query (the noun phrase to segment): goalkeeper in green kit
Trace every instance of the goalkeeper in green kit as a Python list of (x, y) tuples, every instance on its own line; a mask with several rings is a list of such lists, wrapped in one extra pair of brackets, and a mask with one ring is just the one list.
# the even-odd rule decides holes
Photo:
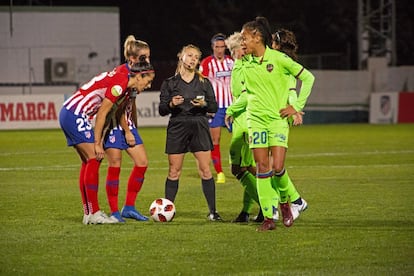
[[(311, 91), (315, 77), (302, 66), (283, 53), (270, 48), (272, 41), (272, 36), (267, 18), (258, 17), (242, 26), (242, 45), (246, 50), (246, 54), (243, 64), (243, 77), (247, 93), (247, 121), (249, 136), (249, 145), (252, 150), (257, 168), (256, 178), (258, 195), (264, 218), (263, 224), (256, 230), (261, 231), (275, 230), (275, 224), (273, 220), (273, 214), (277, 208), (280, 200), (281, 211), (284, 225), (290, 227), (293, 223), (293, 218), (289, 203), (288, 186), (291, 181), (284, 166), (288, 142), (289, 126), (287, 118), (301, 112)], [(288, 106), (288, 92), (292, 82), (291, 75), (302, 81), (301, 93), (294, 104)], [(271, 154), (272, 162), (269, 161), (269, 151)], [(279, 199), (278, 190), (281, 194)]]

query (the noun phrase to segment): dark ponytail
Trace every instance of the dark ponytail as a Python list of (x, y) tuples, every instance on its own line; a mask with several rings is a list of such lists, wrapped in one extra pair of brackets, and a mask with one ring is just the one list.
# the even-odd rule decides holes
[(255, 18), (255, 20), (248, 22), (243, 25), (243, 29), (247, 29), (251, 31), (252, 32), (259, 32), (261, 35), (263, 44), (266, 46), (271, 47), (272, 43), (272, 35), (270, 26), (268, 21), (266, 17), (259, 16)]
[(260, 28), (258, 28), (262, 35), (264, 44), (267, 46), (271, 47), (272, 43), (272, 35), (270, 26), (268, 20), (264, 17), (259, 16), (255, 19), (259, 27)]

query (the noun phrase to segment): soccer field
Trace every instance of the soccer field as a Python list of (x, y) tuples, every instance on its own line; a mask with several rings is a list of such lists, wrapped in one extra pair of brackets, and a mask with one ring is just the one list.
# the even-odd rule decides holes
[[(0, 200), (1, 212), (0, 235), (0, 275), (77, 275), (82, 274), (105, 275), (298, 275), (414, 275), (414, 124), (388, 125), (346, 124), (342, 125), (308, 125), (296, 127), (291, 130), (286, 166), (293, 181), (303, 198), (308, 201), (309, 207), (289, 229), (279, 222), (275, 231), (261, 233), (254, 231), (259, 224), (251, 223), (242, 225), (230, 223), (242, 209), (242, 187), (230, 173), (229, 166), (225, 166), (226, 184), (216, 184), (217, 208), (225, 223), (213, 223), (206, 220), (208, 211), (193, 157), (187, 154), (176, 200), (176, 218), (170, 223), (141, 222), (129, 220), (123, 225), (83, 225), (81, 200), (78, 188), (78, 173), (80, 161), (72, 148), (68, 148), (63, 134), (60, 130), (0, 131)], [(137, 199), (137, 209), (147, 215), (151, 202), (164, 194), (164, 184), (168, 168), (167, 157), (164, 153), (165, 128), (142, 128), (140, 132), (147, 150), (149, 165), (144, 185)], [(132, 166), (131, 159), (125, 154), (121, 172), (120, 195), (120, 208), (124, 201), (127, 180)], [(100, 172), (99, 198), (102, 209), (109, 213), (105, 192), (106, 161), (103, 161)], [(228, 164), (228, 147), (230, 135), (224, 131), (222, 139), (222, 164)]]

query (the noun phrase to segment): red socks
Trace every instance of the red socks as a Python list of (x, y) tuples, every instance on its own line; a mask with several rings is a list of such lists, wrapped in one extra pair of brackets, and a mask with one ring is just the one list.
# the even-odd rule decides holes
[(219, 173), (223, 171), (222, 169), (221, 158), (220, 149), (220, 145), (214, 145), (214, 147), (211, 153), (212, 161), (215, 169), (217, 173)]
[[(80, 170), (79, 186), (81, 194), (84, 211), (85, 214), (92, 214), (99, 210), (100, 210), (98, 202), (98, 192), (99, 172), (100, 162), (95, 159), (91, 159), (85, 164), (83, 162)], [(112, 213), (118, 211), (118, 197), (119, 185), (120, 167), (109, 167), (106, 180), (106, 191), (109, 205)], [(143, 184), (145, 173), (148, 167), (139, 167), (135, 166), (133, 169), (129, 178), (125, 206), (135, 206), (136, 198)]]
[(87, 201), (86, 190), (86, 188), (84, 184), (85, 175), (86, 167), (86, 163), (83, 163), (83, 161), (80, 169), (79, 182), (79, 187), (81, 195), (84, 214), (88, 215), (89, 213)]
[(109, 207), (110, 205), (111, 213), (119, 211), (118, 210), (118, 199), (119, 183), (120, 167), (108, 167), (106, 182), (106, 191)]
[(128, 185), (126, 199), (125, 206), (135, 206), (135, 203), (137, 195), (141, 188), (143, 184), (144, 178), (145, 173), (147, 169), (147, 167), (140, 167), (134, 166), (128, 181)]
[(98, 202), (98, 190), (99, 174), (99, 170), (100, 162), (95, 159), (91, 159), (89, 160), (88, 160), (85, 167), (84, 178), (84, 183), (85, 187), (88, 206), (89, 214), (93, 214), (99, 210), (100, 210)]

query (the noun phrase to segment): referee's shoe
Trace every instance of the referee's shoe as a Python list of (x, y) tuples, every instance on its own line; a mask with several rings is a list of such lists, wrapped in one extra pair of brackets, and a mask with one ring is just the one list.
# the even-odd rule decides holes
[(222, 219), (218, 213), (216, 212), (208, 214), (207, 218), (209, 218), (207, 219), (214, 222), (218, 221), (216, 222), (221, 222), (222, 220)]

